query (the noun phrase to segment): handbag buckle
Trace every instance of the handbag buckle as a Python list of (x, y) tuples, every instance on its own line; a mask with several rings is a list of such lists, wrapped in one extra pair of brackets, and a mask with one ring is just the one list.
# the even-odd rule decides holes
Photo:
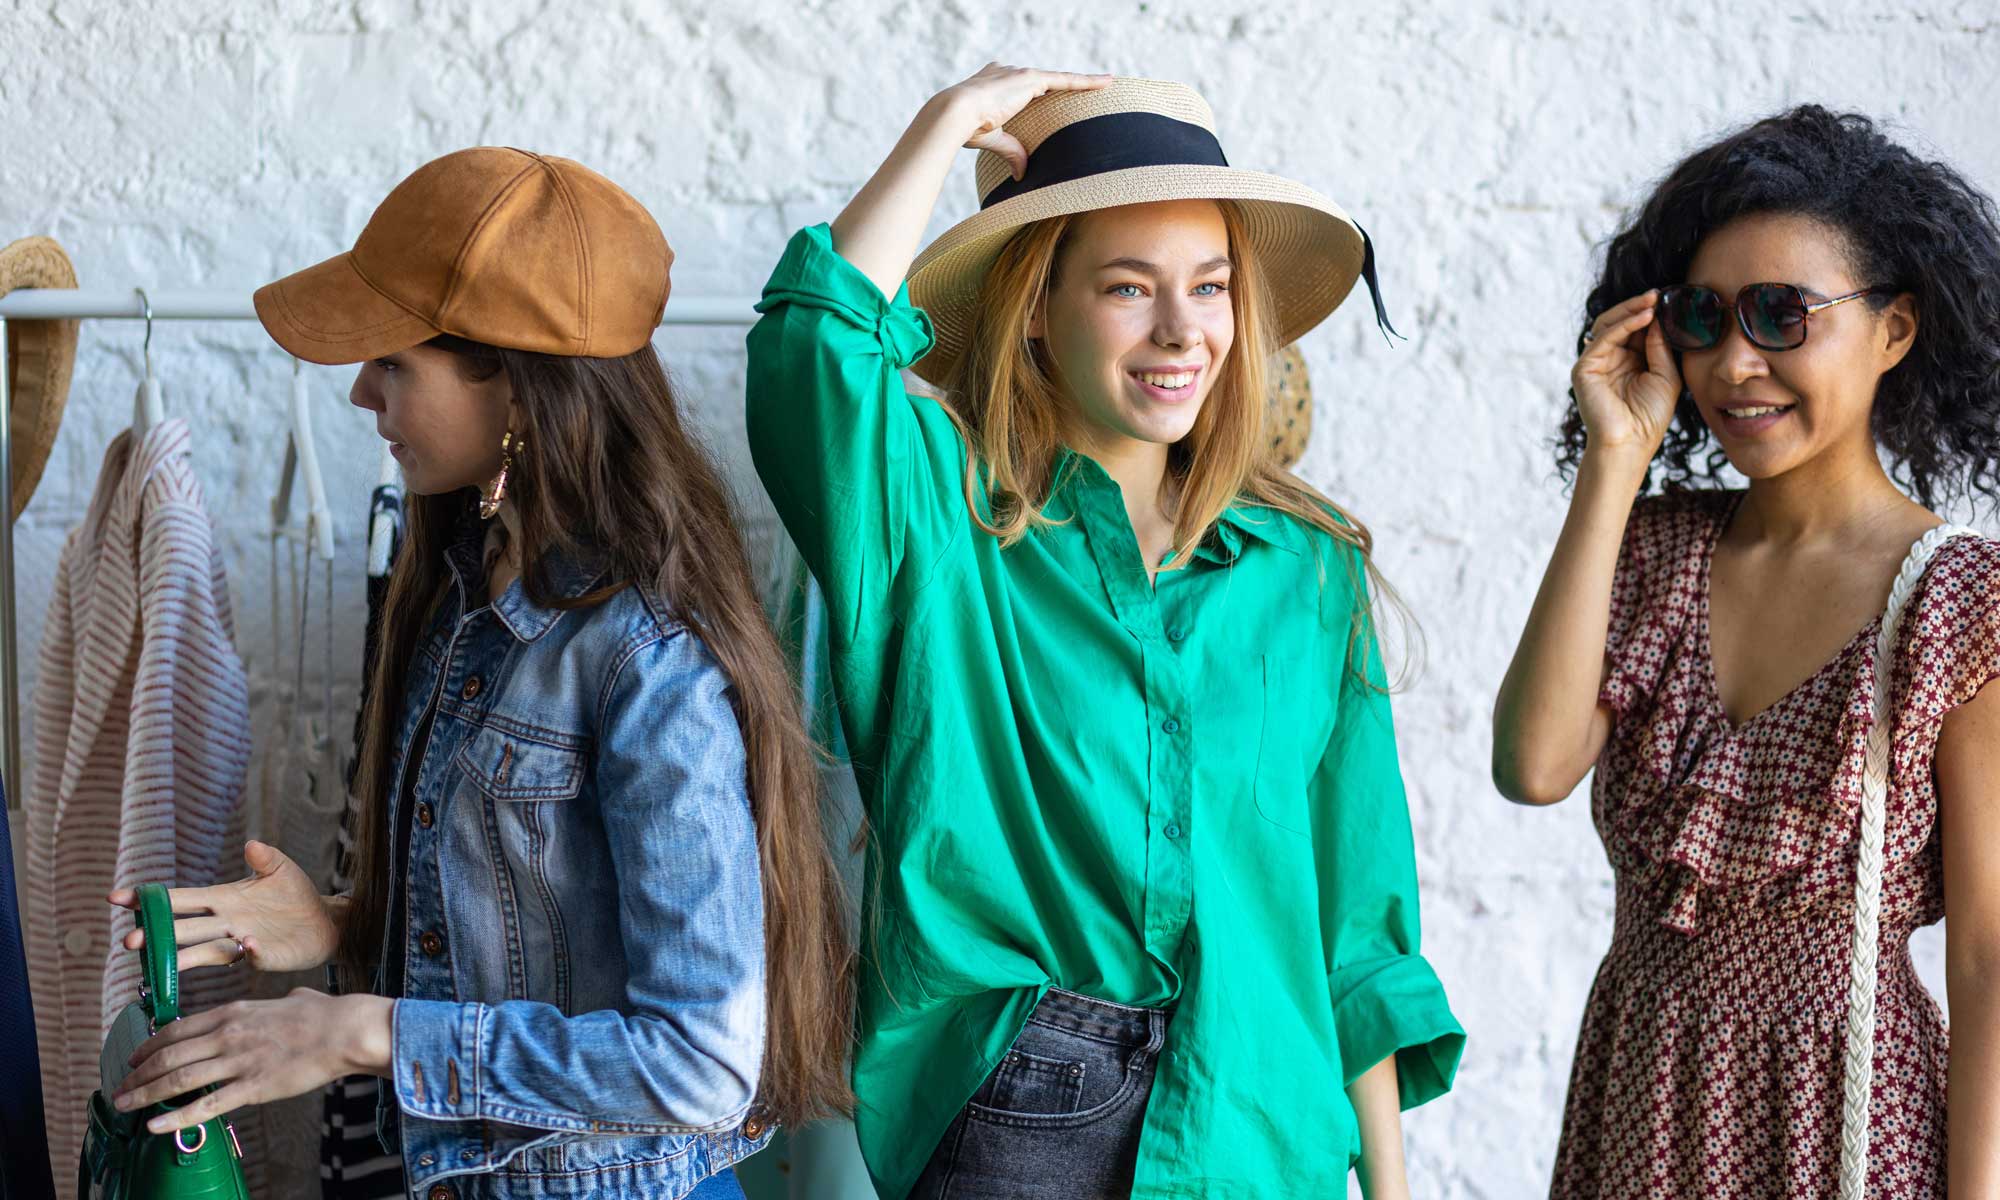
[(204, 1147), (208, 1137), (206, 1125), (202, 1124), (192, 1128), (199, 1135), (193, 1147), (186, 1145), (184, 1139), (187, 1129), (176, 1130), (173, 1135), (174, 1146), (184, 1155), (193, 1155)]

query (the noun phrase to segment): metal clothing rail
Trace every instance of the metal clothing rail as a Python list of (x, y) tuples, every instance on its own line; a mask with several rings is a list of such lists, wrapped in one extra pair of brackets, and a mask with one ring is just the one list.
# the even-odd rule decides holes
[[(250, 293), (212, 290), (147, 290), (133, 289), (22, 289), (0, 296), (0, 503), (12, 503), (11, 363), (7, 343), (7, 320), (147, 319), (158, 320), (230, 321), (256, 319)], [(4, 742), (4, 758), (0, 758), (7, 808), (20, 807), (24, 783), (20, 776), (21, 743), (14, 535), (12, 519), (0, 519), (0, 742)], [(692, 297), (672, 300), (664, 314), (662, 326), (748, 326), (756, 319), (751, 298)]]

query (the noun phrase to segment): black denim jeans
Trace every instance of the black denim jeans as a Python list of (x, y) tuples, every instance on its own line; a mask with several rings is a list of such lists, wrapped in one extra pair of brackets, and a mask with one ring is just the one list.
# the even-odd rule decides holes
[(1039, 1003), (1004, 1058), (949, 1127), (911, 1193), (914, 1200), (1105, 1200), (1129, 1196), (1141, 1129), (1168, 1018), (1168, 1010), (1128, 1007), (1052, 988)]

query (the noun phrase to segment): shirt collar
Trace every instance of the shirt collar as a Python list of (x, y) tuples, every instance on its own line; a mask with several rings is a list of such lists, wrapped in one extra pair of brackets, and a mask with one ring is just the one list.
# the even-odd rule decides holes
[[(1300, 532), (1295, 522), (1284, 512), (1259, 504), (1240, 501), (1225, 509), (1196, 549), (1196, 557), (1223, 564), (1233, 563), (1241, 554), (1247, 538), (1296, 554), (1303, 552)], [(1094, 459), (1066, 447), (1059, 450), (1051, 469), (1053, 484), (1049, 516), (1062, 520), (1074, 511), (1065, 494), (1072, 487), (1116, 490), (1117, 485)]]

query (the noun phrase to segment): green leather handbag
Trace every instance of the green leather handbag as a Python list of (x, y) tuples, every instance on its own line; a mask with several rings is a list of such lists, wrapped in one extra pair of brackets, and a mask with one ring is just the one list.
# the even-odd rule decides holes
[(108, 1099), (126, 1072), (129, 1055), (147, 1036), (180, 1017), (176, 942), (167, 888), (151, 883), (138, 887), (138, 922), (145, 935), (144, 981), (137, 1001), (127, 1006), (115, 1021), (100, 1059), (102, 1088), (90, 1097), (87, 1131), (79, 1165), (78, 1200), (249, 1200), (235, 1129), (221, 1116), (169, 1135), (147, 1132), (144, 1122), (159, 1114), (172, 1111), (213, 1087), (134, 1112), (120, 1113)]

